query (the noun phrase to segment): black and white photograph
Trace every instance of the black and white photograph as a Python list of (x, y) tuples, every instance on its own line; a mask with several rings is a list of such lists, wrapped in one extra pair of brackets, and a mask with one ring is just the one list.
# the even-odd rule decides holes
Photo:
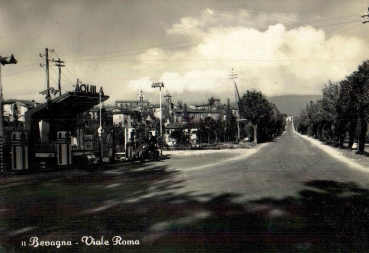
[(0, 0), (0, 252), (10, 253), (31, 252), (98, 252), (178, 253), (182, 252), (321, 253), (369, 253), (369, 23), (369, 2), (360, 0), (186, 0)]

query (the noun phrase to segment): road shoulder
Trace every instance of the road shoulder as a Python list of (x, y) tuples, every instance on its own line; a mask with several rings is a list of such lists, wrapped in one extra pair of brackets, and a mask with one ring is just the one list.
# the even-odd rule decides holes
[(355, 169), (362, 171), (369, 172), (369, 157), (364, 156), (362, 155), (356, 154), (357, 150), (345, 149), (341, 149), (334, 147), (328, 145), (316, 139), (314, 139), (305, 135), (303, 135), (295, 131), (296, 134), (302, 138), (304, 138), (315, 146), (319, 148), (332, 157), (347, 164), (350, 168)]

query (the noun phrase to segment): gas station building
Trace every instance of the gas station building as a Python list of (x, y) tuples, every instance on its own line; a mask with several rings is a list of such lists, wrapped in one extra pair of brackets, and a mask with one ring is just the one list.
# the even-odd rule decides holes
[(92, 143), (94, 136), (84, 133), (82, 127), (80, 130), (76, 124), (78, 115), (89, 110), (95, 106), (107, 100), (110, 97), (104, 95), (102, 88), (100, 88), (100, 92), (96, 92), (96, 87), (92, 85), (76, 85), (75, 92), (67, 92), (60, 96), (50, 100), (32, 109), (25, 112), (25, 131), (12, 133), (12, 170), (24, 170), (35, 167), (48, 167), (68, 165), (75, 163), (84, 156), (93, 155)]

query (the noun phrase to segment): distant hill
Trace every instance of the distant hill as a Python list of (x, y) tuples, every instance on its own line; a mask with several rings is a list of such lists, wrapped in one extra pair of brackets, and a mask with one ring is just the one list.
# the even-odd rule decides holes
[(322, 95), (283, 95), (285, 96), (268, 97), (268, 100), (272, 103), (276, 104), (277, 107), (281, 113), (289, 115), (293, 115), (295, 116), (299, 115), (300, 111), (305, 108), (307, 104), (311, 101), (315, 102), (317, 100), (322, 98)]

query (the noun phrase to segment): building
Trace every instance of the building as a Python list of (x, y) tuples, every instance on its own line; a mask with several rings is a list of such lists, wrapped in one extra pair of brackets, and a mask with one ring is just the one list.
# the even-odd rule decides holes
[(118, 108), (113, 110), (113, 125), (116, 126), (124, 128), (124, 145), (123, 150), (130, 138), (134, 139), (135, 132), (134, 119), (134, 111), (130, 109), (118, 109)]
[(218, 108), (221, 107), (220, 99), (218, 99), (214, 98), (214, 103), (212, 104), (203, 104), (199, 105), (195, 104), (196, 105), (190, 104), (189, 108), (195, 110), (210, 110), (214, 108)]
[[(87, 154), (93, 154), (93, 144), (94, 140), (92, 135), (84, 132), (84, 126), (78, 124), (81, 119), (80, 114), (90, 110), (99, 103), (107, 100), (110, 97), (96, 92), (96, 88), (92, 89), (80, 89), (77, 85), (74, 92), (67, 92), (62, 95), (44, 103), (32, 109), (25, 112), (25, 132), (27, 133), (28, 159), (29, 163), (33, 166), (48, 166), (70, 165), (82, 161)], [(87, 87), (83, 83), (80, 87)]]
[(121, 108), (129, 108), (144, 107), (148, 107), (150, 106), (150, 102), (148, 100), (144, 100), (144, 96), (142, 90), (137, 95), (137, 100), (119, 100), (115, 101), (116, 107)]
[[(112, 111), (113, 119), (113, 125), (124, 128), (124, 148), (129, 140), (130, 139), (135, 140), (136, 136), (136, 128), (140, 125), (145, 125), (146, 129), (156, 135), (155, 126), (155, 121), (154, 117), (156, 108), (152, 106), (144, 107), (139, 106), (134, 108), (132, 106), (131, 108), (125, 107), (127, 108), (115, 107)], [(140, 117), (141, 119), (139, 123), (135, 118)]]
[[(22, 100), (12, 99), (10, 99), (3, 102), (3, 114), (5, 121), (8, 122), (8, 126), (12, 123), (18, 124), (16, 123), (20, 122), (24, 123), (25, 121), (25, 113), (29, 110), (35, 108), (35, 107), (40, 104), (34, 101)], [(13, 126), (16, 127), (17, 129), (17, 126)]]
[[(162, 118), (165, 127), (163, 132), (166, 143), (171, 146), (176, 144), (174, 139), (170, 138), (171, 133), (176, 130), (184, 129), (184, 133), (190, 136), (193, 145), (198, 143), (197, 135), (198, 123), (199, 122), (208, 118), (211, 118), (217, 121), (226, 120), (226, 115), (224, 106), (221, 103), (220, 99), (214, 99), (214, 104), (191, 105), (187, 108), (179, 109), (172, 103), (172, 97), (167, 90), (164, 96), (164, 101), (161, 105), (162, 109), (160, 112), (160, 104), (150, 104), (149, 101), (145, 100), (142, 91), (137, 94), (137, 100), (120, 100), (116, 101), (116, 105), (113, 111), (113, 124), (124, 128), (125, 145), (130, 138), (134, 139), (135, 135), (135, 123), (133, 119), (135, 112), (139, 112), (145, 123), (145, 127), (154, 133), (154, 136), (158, 125), (158, 119)], [(233, 114), (236, 114), (237, 107), (228, 105)]]

